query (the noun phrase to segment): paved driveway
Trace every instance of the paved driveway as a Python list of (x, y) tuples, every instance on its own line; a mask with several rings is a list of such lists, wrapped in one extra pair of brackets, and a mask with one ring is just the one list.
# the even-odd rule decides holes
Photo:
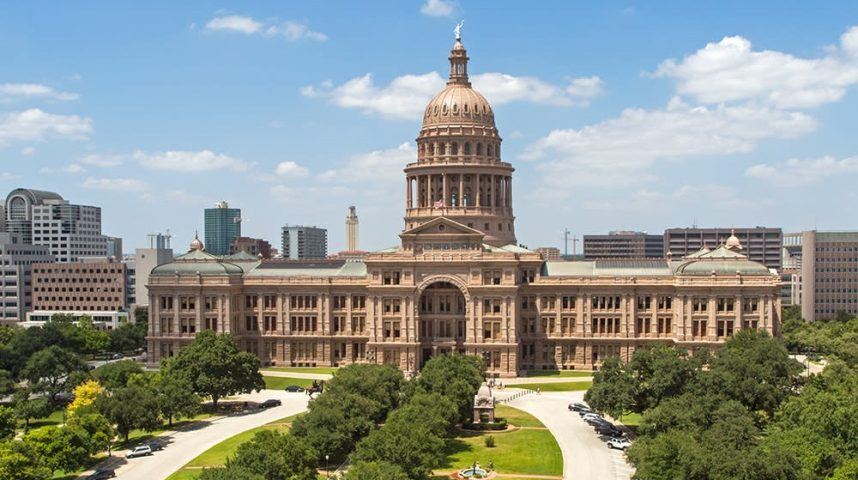
[[(632, 468), (626, 461), (623, 451), (609, 449), (606, 444), (589, 425), (582, 420), (577, 413), (568, 411), (568, 404), (573, 401), (582, 401), (585, 392), (551, 392), (538, 395), (534, 394), (525, 395), (509, 402), (509, 405), (527, 412), (539, 419), (549, 429), (556, 439), (562, 451), (564, 461), (563, 480), (629, 480), (633, 472)], [(509, 390), (494, 393), (497, 398), (505, 398), (515, 391)]]
[(242, 432), (306, 410), (308, 402), (308, 395), (301, 393), (289, 393), (277, 390), (264, 390), (260, 392), (236, 397), (239, 401), (259, 402), (272, 398), (278, 398), (284, 403), (280, 406), (261, 410), (253, 408), (253, 403), (246, 414), (233, 415), (200, 422), (191, 427), (163, 435), (158, 439), (166, 442), (165, 449), (155, 452), (152, 456), (130, 459), (123, 458), (127, 451), (114, 452), (114, 458), (108, 460), (100, 466), (115, 469), (118, 478), (125, 480), (163, 480), (197, 456), (223, 440)]

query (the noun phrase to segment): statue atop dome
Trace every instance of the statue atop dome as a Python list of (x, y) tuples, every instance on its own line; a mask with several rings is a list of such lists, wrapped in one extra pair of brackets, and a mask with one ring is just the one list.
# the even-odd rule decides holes
[(461, 30), (463, 26), (464, 22), (464, 20), (462, 20), (457, 23), (454, 29), (455, 36), (455, 40), (457, 41), (461, 41)]

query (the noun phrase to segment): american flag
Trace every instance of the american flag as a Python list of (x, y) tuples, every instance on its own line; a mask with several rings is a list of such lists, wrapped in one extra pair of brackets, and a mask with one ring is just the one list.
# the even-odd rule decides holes
[(439, 208), (443, 207), (443, 200), (441, 199), (437, 199), (434, 204), (434, 208)]

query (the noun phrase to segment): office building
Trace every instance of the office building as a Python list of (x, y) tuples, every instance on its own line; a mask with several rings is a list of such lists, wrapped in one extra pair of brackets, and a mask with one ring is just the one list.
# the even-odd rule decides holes
[(782, 282), (782, 302), (784, 306), (801, 306), (802, 280), (801, 281), (802, 240), (802, 233), (786, 233), (783, 235), (782, 264), (781, 276)]
[(548, 260), (561, 260), (562, 258), (561, 254), (559, 249), (555, 247), (542, 247), (536, 248), (533, 251), (541, 255), (543, 259)]
[(670, 254), (673, 258), (682, 257), (705, 247), (711, 249), (722, 243), (733, 234), (739, 239), (745, 249), (744, 253), (753, 261), (761, 263), (772, 269), (780, 271), (782, 266), (782, 240), (783, 234), (780, 228), (757, 227), (749, 228), (672, 228), (664, 231), (664, 255)]
[[(450, 54), (450, 76), (445, 89), (426, 105), (416, 143), (416, 158), (405, 166), (404, 226), (397, 246), (368, 254), (362, 260), (252, 261), (219, 257), (206, 252), (200, 242), (193, 242), (189, 253), (154, 269), (149, 280), (150, 310), (148, 340), (149, 364), (156, 365), (191, 342), (196, 331), (212, 330), (233, 335), (242, 350), (256, 354), (263, 364), (290, 366), (335, 366), (356, 363), (391, 364), (413, 375), (433, 356), (456, 352), (484, 357), (488, 376), (516, 376), (530, 370), (597, 369), (608, 356), (629, 360), (636, 349), (655, 343), (674, 345), (689, 351), (716, 346), (741, 329), (757, 329), (780, 335), (780, 279), (764, 265), (748, 259), (737, 236), (680, 258), (550, 261), (518, 244), (514, 223), (512, 187), (513, 165), (502, 160), (501, 140), (490, 103), (469, 84), (466, 51), (458, 37)], [(288, 257), (296, 243), (289, 236), (305, 227), (284, 227), (284, 252)]]
[(318, 228), (315, 226), (291, 226), (287, 225), (281, 228), (281, 250), (283, 258), (292, 260), (315, 259), (325, 258), (327, 255), (327, 230), (323, 228)]
[(801, 307), (802, 317), (808, 321), (834, 318), (842, 312), (851, 315), (858, 315), (858, 232), (841, 231), (836, 232), (806, 231), (801, 233)]
[(0, 232), (0, 326), (16, 324), (25, 320), (26, 314), (32, 307), (31, 284), (31, 269), (33, 264), (49, 263), (54, 261), (54, 257), (49, 252), (47, 247), (24, 243), (20, 235), (6, 232)]
[(33, 310), (27, 314), (27, 326), (34, 326), (49, 320), (54, 314), (66, 314), (78, 318), (84, 315), (92, 317), (94, 321), (104, 328), (116, 328), (121, 320), (128, 318), (126, 265), (120, 261), (104, 258), (98, 259), (94, 258), (80, 262), (33, 264), (32, 269), (32, 298)]
[(241, 236), (241, 210), (237, 208), (230, 208), (226, 201), (216, 203), (215, 208), (206, 208), (204, 214), (204, 238), (209, 252), (215, 255), (228, 255), (230, 250), (230, 246), (236, 238)]
[(264, 239), (245, 237), (236, 237), (230, 246), (229, 253), (231, 255), (239, 252), (243, 252), (254, 257), (259, 257), (267, 259), (272, 257), (272, 247), (270, 243)]
[(106, 255), (108, 258), (112, 258), (116, 260), (121, 260), (124, 258), (123, 253), (123, 245), (122, 238), (109, 236), (106, 236)]
[(63, 202), (63, 198), (60, 195), (53, 192), (19, 188), (12, 191), (8, 194), (5, 203), (5, 230), (18, 236), (24, 244), (33, 244), (33, 206), (42, 205), (47, 201)]
[(663, 235), (650, 235), (643, 232), (623, 231), (613, 231), (606, 235), (583, 235), (583, 242), (584, 258), (589, 260), (602, 259), (629, 259), (664, 258)]
[(157, 233), (148, 235), (148, 242), (149, 244), (147, 248), (137, 248), (134, 255), (135, 271), (134, 281), (135, 299), (134, 305), (145, 307), (149, 305), (149, 296), (147, 287), (150, 272), (157, 266), (173, 261), (174, 254), (170, 244), (171, 236), (169, 232), (166, 234)]
[(346, 218), (346, 225), (347, 247), (345, 251), (354, 252), (359, 250), (359, 220), (356, 213), (356, 206), (350, 206), (348, 214)]

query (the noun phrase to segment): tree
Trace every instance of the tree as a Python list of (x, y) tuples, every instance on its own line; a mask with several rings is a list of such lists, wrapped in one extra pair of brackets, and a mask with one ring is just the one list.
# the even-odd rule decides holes
[(417, 387), (428, 393), (437, 393), (451, 400), (456, 406), (459, 421), (463, 421), (473, 415), (472, 404), (474, 398), (483, 381), (485, 369), (484, 363), (479, 357), (456, 354), (433, 357), (425, 364), (417, 381)]
[(339, 369), (332, 380), (326, 385), (326, 392), (335, 397), (351, 393), (372, 401), (375, 407), (365, 412), (375, 423), (383, 422), (388, 413), (399, 405), (400, 392), (404, 379), (401, 371), (393, 365), (382, 365), (354, 364)]
[[(121, 322), (117, 328), (109, 331), (110, 349), (114, 351), (125, 352), (136, 350), (145, 346), (145, 341), (147, 325), (145, 319), (142, 323), (138, 321), (133, 323), (126, 321)], [(137, 311), (141, 310), (142, 307), (138, 307)]]
[(259, 475), (267, 480), (316, 480), (316, 470), (317, 452), (297, 437), (269, 430), (264, 430), (255, 434), (253, 439), (240, 445), (232, 458), (227, 461), (227, 469), (234, 468)]
[(12, 438), (14, 437), (16, 430), (16, 425), (17, 421), (13, 409), (8, 407), (0, 406), (0, 441)]
[(24, 436), (23, 441), (32, 454), (41, 458), (43, 462), (52, 472), (59, 470), (66, 472), (72, 472), (86, 465), (90, 454), (90, 444), (87, 432), (80, 428), (67, 425), (63, 427), (47, 427), (35, 430)]
[(92, 380), (88, 380), (73, 388), (74, 400), (67, 406), (66, 410), (69, 417), (72, 417), (78, 413), (87, 413), (93, 409), (93, 405), (96, 399), (104, 392), (104, 388), (100, 385), (98, 381)]
[(107, 389), (113, 389), (127, 386), (129, 377), (133, 375), (143, 375), (143, 368), (136, 362), (132, 360), (120, 360), (122, 361), (113, 362), (102, 365), (95, 369), (92, 373), (95, 378)]
[(420, 392), (412, 396), (408, 403), (393, 411), (388, 417), (388, 422), (407, 421), (418, 421), (428, 429), (435, 437), (448, 437), (455, 427), (458, 419), (458, 413), (453, 401), (436, 393), (429, 394)]
[(402, 469), (395, 465), (385, 462), (359, 462), (350, 466), (342, 480), (410, 480)]
[(160, 427), (159, 407), (157, 396), (151, 387), (131, 383), (129, 386), (116, 389), (99, 397), (96, 402), (96, 409), (115, 425), (117, 431), (127, 443), (131, 430), (138, 429), (150, 431)]
[(214, 331), (206, 330), (197, 335), (193, 343), (181, 350), (178, 355), (165, 361), (163, 367), (164, 373), (186, 379), (193, 387), (193, 391), (199, 395), (211, 397), (215, 408), (219, 399), (225, 396), (262, 390), (265, 385), (259, 370), (259, 359), (253, 354), (240, 351), (232, 336), (228, 334), (217, 335)]
[(380, 410), (378, 402), (354, 393), (333, 394), (330, 390), (326, 390), (323, 394), (309, 404), (309, 411), (294, 420), (290, 434), (303, 440), (322, 455), (327, 453), (334, 462), (341, 462), (353, 450), (357, 442), (371, 431), (375, 426), (371, 413)]
[(0, 370), (0, 396), (5, 396), (11, 393), (15, 390), (15, 383), (10, 372), (6, 370)]
[(51, 477), (52, 472), (43, 463), (41, 458), (35, 456), (23, 442), (19, 441), (6, 441), (0, 443), (0, 478), (4, 479), (27, 480), (44, 480)]
[(261, 475), (236, 467), (217, 467), (215, 468), (204, 468), (197, 480), (268, 480)]
[(155, 380), (159, 410), (161, 414), (168, 420), (168, 424), (172, 427), (174, 417), (192, 417), (200, 411), (201, 398), (193, 392), (192, 385), (187, 379), (173, 375), (162, 373)]
[(33, 399), (32, 392), (29, 388), (22, 388), (13, 393), (14, 410), (16, 417), (25, 422), (25, 431), (29, 430), (31, 419), (46, 417), (51, 414), (51, 405), (46, 398), (38, 397)]
[(709, 372), (704, 378), (710, 382), (704, 387), (712, 391), (722, 392), (730, 398), (736, 399), (753, 412), (763, 411), (770, 419), (783, 400), (795, 394), (800, 383), (799, 375), (803, 369), (799, 363), (790, 358), (782, 342), (771, 337), (767, 332), (749, 329), (743, 329), (726, 341), (715, 353), (709, 364)]
[(634, 404), (633, 399), (636, 383), (631, 374), (626, 371), (619, 357), (607, 357), (602, 363), (601, 367), (594, 375), (593, 384), (584, 397), (586, 402), (597, 411), (606, 413), (615, 418), (621, 418), (624, 413), (632, 408)]
[(384, 462), (395, 465), (401, 468), (410, 480), (425, 480), (430, 478), (433, 469), (441, 464), (443, 457), (444, 440), (433, 434), (430, 428), (418, 419), (404, 416), (386, 424), (380, 429), (372, 432), (358, 444), (350, 459), (354, 462)]
[(679, 396), (697, 383), (702, 366), (701, 358), (689, 358), (687, 350), (660, 344), (636, 349), (632, 358), (626, 368), (635, 381), (632, 405), (629, 410), (639, 413), (656, 406), (665, 399)]
[(115, 433), (113, 427), (108, 419), (102, 415), (97, 413), (85, 413), (72, 417), (68, 422), (69, 426), (80, 428), (86, 432), (90, 441), (89, 450), (90, 455), (94, 455), (102, 451), (110, 449)]
[(52, 401), (58, 393), (67, 389), (69, 377), (73, 372), (86, 372), (87, 368), (85, 363), (76, 355), (70, 351), (56, 346), (50, 346), (32, 355), (22, 370), (22, 376), (28, 380), (36, 389), (47, 393)]
[(110, 343), (110, 338), (108, 333), (96, 328), (91, 317), (87, 315), (84, 315), (79, 318), (76, 333), (79, 339), (81, 353), (94, 354), (106, 350)]

